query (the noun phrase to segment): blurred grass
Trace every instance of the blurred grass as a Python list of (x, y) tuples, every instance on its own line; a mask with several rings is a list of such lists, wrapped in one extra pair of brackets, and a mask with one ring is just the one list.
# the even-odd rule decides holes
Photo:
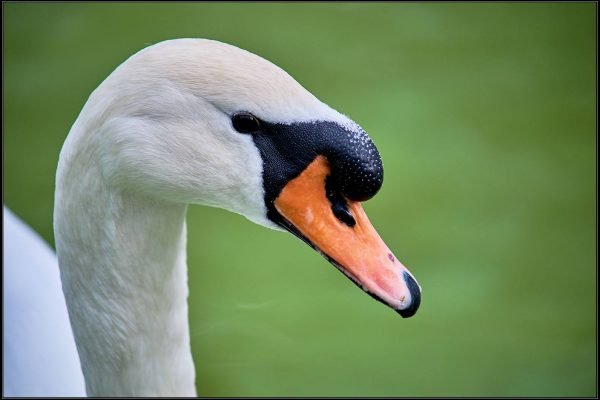
[(353, 118), (368, 131), (381, 151), (387, 173), (382, 191), (365, 206), (382, 237), (419, 280), (424, 290), (421, 311), (407, 321), (363, 294), (309, 248), (287, 234), (266, 230), (221, 210), (191, 206), (188, 217), (191, 335), (200, 396), (597, 396), (596, 231), (596, 87), (596, 3), (371, 4), (357, 3), (264, 4), (208, 3), (162, 4), (33, 4), (3, 3), (4, 87), (4, 202), (53, 244), (52, 223), (54, 173), (61, 144), (89, 94), (123, 59), (149, 44), (175, 37), (208, 37), (240, 46), (278, 64), (325, 102)]

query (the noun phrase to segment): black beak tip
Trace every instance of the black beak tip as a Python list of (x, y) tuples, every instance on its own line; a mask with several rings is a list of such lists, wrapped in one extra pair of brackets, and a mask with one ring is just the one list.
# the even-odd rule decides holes
[(408, 318), (413, 316), (417, 311), (420, 305), (421, 299), (421, 291), (419, 286), (415, 280), (411, 275), (404, 271), (403, 275), (404, 279), (411, 294), (411, 303), (409, 307), (405, 309), (399, 310), (395, 310), (404, 318)]

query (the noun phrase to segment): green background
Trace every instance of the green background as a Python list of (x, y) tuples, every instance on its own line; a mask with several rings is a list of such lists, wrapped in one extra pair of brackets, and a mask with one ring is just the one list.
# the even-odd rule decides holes
[(422, 307), (415, 317), (406, 320), (360, 291), (316, 253), (289, 234), (267, 230), (225, 211), (193, 206), (188, 215), (191, 337), (200, 396), (597, 396), (596, 292), (596, 10), (596, 3), (478, 4), (407, 3), (253, 4), (23, 4), (3, 3), (4, 37), (4, 202), (53, 244), (52, 221), (54, 175), (60, 147), (89, 94), (118, 64), (143, 47), (168, 38), (205, 37), (227, 42), (254, 52), (282, 67), (323, 101), (354, 119), (370, 134), (382, 154), (386, 177), (382, 191), (364, 206), (387, 244), (418, 279), (423, 289)]

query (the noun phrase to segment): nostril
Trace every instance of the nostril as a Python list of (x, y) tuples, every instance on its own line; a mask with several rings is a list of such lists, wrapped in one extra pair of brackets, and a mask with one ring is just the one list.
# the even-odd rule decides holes
[(355, 219), (344, 203), (337, 202), (332, 204), (332, 211), (339, 220), (344, 223), (350, 227), (354, 227), (356, 223)]
[(326, 190), (326, 195), (329, 200), (331, 204), (331, 208), (334, 215), (343, 223), (351, 227), (355, 226), (356, 222), (352, 214), (348, 208), (347, 203), (343, 196), (339, 192), (336, 188), (333, 178), (329, 175), (326, 180), (325, 188)]
[(417, 311), (420, 305), (421, 297), (421, 292), (420, 288), (418, 284), (412, 276), (408, 272), (403, 272), (403, 276), (408, 288), (411, 295), (411, 303), (409, 307), (405, 309), (396, 311), (404, 318), (412, 317)]

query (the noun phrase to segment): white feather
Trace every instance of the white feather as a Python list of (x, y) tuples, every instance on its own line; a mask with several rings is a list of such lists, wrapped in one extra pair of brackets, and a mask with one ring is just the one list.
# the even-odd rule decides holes
[(3, 206), (3, 230), (4, 236), (3, 267), (3, 329), (4, 333), (3, 360), (3, 395), (32, 397), (41, 396), (85, 396), (85, 388), (79, 360), (62, 291), (57, 260), (53, 252), (42, 239), (7, 208)]

